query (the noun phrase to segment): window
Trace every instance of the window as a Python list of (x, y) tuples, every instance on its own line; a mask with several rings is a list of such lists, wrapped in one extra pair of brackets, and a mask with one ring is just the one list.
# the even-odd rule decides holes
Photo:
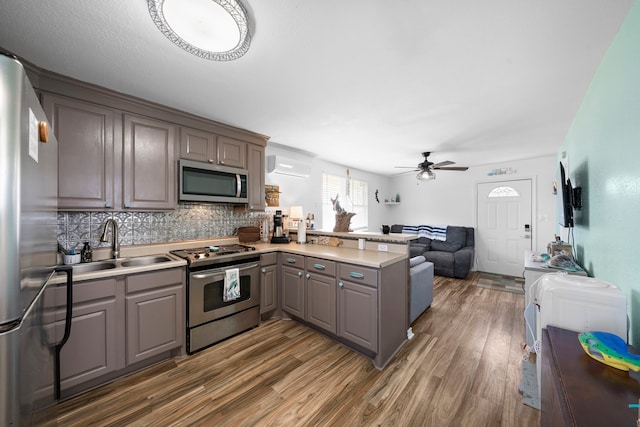
[(519, 193), (514, 188), (505, 186), (495, 187), (488, 195), (489, 198), (502, 197), (518, 197)]
[(351, 229), (366, 229), (368, 226), (368, 186), (366, 182), (344, 177), (337, 176), (323, 173), (322, 194), (322, 228), (326, 230), (332, 230), (335, 224), (335, 213), (331, 199), (335, 199), (337, 194), (340, 206), (347, 211), (357, 213), (351, 220)]

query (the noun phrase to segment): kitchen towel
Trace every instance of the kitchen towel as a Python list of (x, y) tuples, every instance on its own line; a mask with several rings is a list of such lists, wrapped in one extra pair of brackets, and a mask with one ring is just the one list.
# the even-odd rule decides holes
[(234, 300), (240, 297), (240, 287), (239, 268), (230, 268), (225, 271), (225, 276), (223, 294), (223, 302), (226, 302)]

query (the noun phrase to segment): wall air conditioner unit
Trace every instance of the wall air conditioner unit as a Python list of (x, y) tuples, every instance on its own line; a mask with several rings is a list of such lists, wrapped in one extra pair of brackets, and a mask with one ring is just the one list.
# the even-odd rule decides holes
[(267, 158), (267, 173), (275, 173), (292, 176), (303, 178), (309, 178), (311, 171), (311, 165), (305, 162), (284, 157), (280, 155), (269, 155)]

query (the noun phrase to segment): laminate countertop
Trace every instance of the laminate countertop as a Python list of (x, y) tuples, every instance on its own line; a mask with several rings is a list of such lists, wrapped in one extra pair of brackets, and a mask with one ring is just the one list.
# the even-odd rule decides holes
[(292, 253), (300, 255), (316, 257), (334, 261), (347, 263), (376, 268), (382, 268), (408, 258), (407, 254), (372, 250), (360, 250), (356, 248), (328, 246), (316, 244), (301, 244), (292, 242), (287, 244), (256, 243), (251, 245), (261, 252), (272, 252), (276, 251)]
[[(293, 242), (286, 244), (257, 243), (242, 243), (256, 248), (256, 253), (286, 252), (306, 256), (310, 256), (335, 261), (376, 268), (382, 268), (408, 258), (407, 254), (402, 253), (368, 250), (360, 250), (356, 248), (328, 246), (316, 244), (300, 244)], [(170, 257), (171, 261), (142, 266), (109, 269), (80, 273), (74, 273), (73, 277), (74, 281), (84, 281), (116, 276), (140, 273), (170, 268), (182, 267), (187, 265), (186, 261), (168, 253), (173, 250), (199, 246), (213, 246), (238, 243), (237, 238), (222, 238), (224, 239), (198, 240), (182, 242), (136, 246), (121, 246), (121, 254), (127, 258), (154, 255), (166, 255)], [(108, 248), (94, 249), (94, 261), (105, 261), (110, 252)], [(65, 279), (64, 274), (60, 274), (53, 278), (53, 283), (63, 283)]]

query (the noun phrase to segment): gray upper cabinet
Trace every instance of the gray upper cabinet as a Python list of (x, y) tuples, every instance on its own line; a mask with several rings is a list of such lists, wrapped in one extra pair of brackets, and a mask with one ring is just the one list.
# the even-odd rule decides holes
[(115, 168), (116, 148), (114, 137), (119, 136), (114, 130), (116, 120), (114, 110), (85, 102), (55, 95), (43, 94), (43, 106), (59, 144), (58, 209), (112, 209), (115, 204), (114, 182)]
[(265, 194), (265, 152), (264, 147), (248, 144), (248, 202), (247, 207), (249, 211), (264, 211), (266, 207)]
[(212, 133), (187, 127), (181, 127), (180, 132), (180, 158), (210, 163), (217, 163), (217, 155), (216, 136)]
[(124, 123), (123, 208), (128, 209), (153, 209), (164, 210), (175, 209), (177, 202), (177, 180), (176, 163), (177, 159), (176, 126), (172, 124), (149, 118), (128, 114), (124, 114)]
[(59, 143), (59, 159), (58, 206), (60, 210), (172, 210), (177, 206), (177, 159), (181, 158), (250, 170), (248, 186), (250, 201), (244, 209), (251, 211), (264, 211), (264, 152), (267, 136), (226, 125), (165, 106), (132, 97), (42, 70), (37, 70), (35, 79), (44, 109)]
[(246, 159), (247, 143), (243, 141), (225, 136), (218, 136), (217, 141), (217, 160), (219, 164), (231, 167), (236, 167), (246, 169), (247, 165)]

